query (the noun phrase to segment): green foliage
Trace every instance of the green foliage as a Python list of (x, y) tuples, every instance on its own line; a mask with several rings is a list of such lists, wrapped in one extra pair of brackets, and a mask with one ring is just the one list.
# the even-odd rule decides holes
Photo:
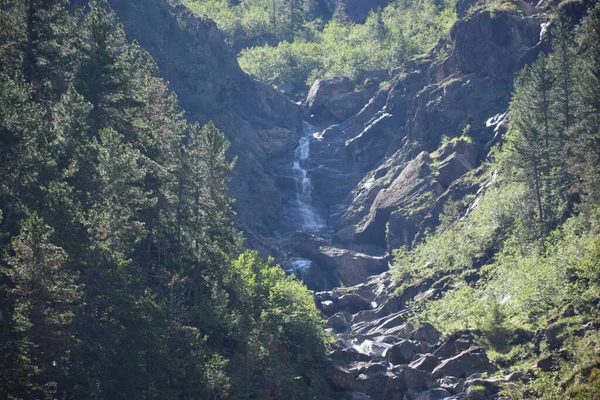
[(600, 338), (597, 331), (589, 331), (582, 337), (573, 337), (566, 346), (572, 354), (568, 361), (564, 362), (556, 372), (536, 372), (536, 378), (528, 383), (508, 386), (502, 390), (501, 394), (511, 399), (536, 399), (557, 400), (566, 398), (583, 400), (596, 398), (600, 393)]
[(216, 22), (221, 31), (225, 33), (227, 39), (237, 51), (246, 48), (266, 44), (276, 44), (281, 41), (293, 41), (297, 37), (307, 36), (310, 30), (305, 24), (315, 19), (316, 2), (311, 0), (252, 0), (240, 2), (235, 5), (226, 0), (182, 0), (195, 14), (206, 15)]
[(453, 2), (436, 2), (432, 0), (396, 0), (383, 9), (372, 12), (363, 25), (349, 22), (343, 2), (338, 3), (337, 12), (326, 25), (316, 16), (317, 2), (309, 0), (251, 0), (233, 4), (224, 0), (182, 0), (197, 15), (206, 15), (215, 21), (230, 43), (239, 54), (239, 62), (244, 70), (271, 84), (293, 83), (299, 88), (310, 86), (315, 79), (339, 75), (343, 75), (355, 79), (364, 71), (397, 67), (407, 60), (432, 48), (442, 36), (446, 35), (456, 19)]
[[(270, 260), (265, 263), (256, 252), (246, 252), (234, 261), (225, 279), (226, 285), (231, 287), (231, 296), (239, 311), (234, 313), (234, 332), (239, 332), (238, 345), (245, 350), (239, 351), (239, 358), (233, 367), (239, 371), (235, 375), (243, 378), (233, 382), (234, 397), (238, 394), (253, 394), (260, 398), (270, 397), (279, 393), (285, 393), (288, 398), (310, 398), (323, 389), (324, 382), (312, 368), (311, 364), (324, 362), (324, 344), (329, 340), (322, 329), (322, 321), (311, 294), (304, 285), (291, 276), (286, 277), (282, 269)], [(297, 376), (303, 376), (314, 382), (314, 387), (310, 389), (303, 386)], [(269, 349), (279, 349), (284, 351), (274, 356)]]
[(475, 259), (484, 257), (488, 251), (492, 250), (499, 245), (503, 234), (510, 228), (515, 217), (515, 209), (523, 197), (523, 187), (515, 186), (503, 192), (493, 186), (479, 203), (478, 207), (470, 213), (469, 218), (459, 221), (452, 226), (442, 231), (438, 234), (427, 237), (423, 243), (419, 244), (409, 251), (405, 249), (394, 250), (395, 260), (392, 271), (395, 278), (402, 281), (405, 286), (424, 277), (433, 275), (437, 271), (456, 271), (471, 265)]
[(364, 24), (343, 23), (333, 18), (321, 31), (313, 32), (308, 40), (298, 39), (292, 43), (284, 42), (274, 45), (259, 46), (245, 49), (240, 55), (240, 64), (248, 72), (273, 85), (285, 82), (293, 83), (301, 87), (312, 84), (315, 79), (339, 75), (343, 75), (355, 79), (365, 70), (382, 69), (396, 67), (415, 56), (429, 50), (439, 39), (448, 32), (456, 17), (453, 4), (448, 3), (437, 6), (435, 2), (424, 0), (410, 2), (397, 1), (390, 4), (384, 9), (372, 13)]
[[(168, 84), (156, 76), (157, 69), (150, 56), (135, 43), (129, 43), (106, 0), (93, 0), (87, 13), (79, 13), (58, 1), (4, 1), (0, 6), (0, 37), (9, 41), (0, 48), (0, 237), (0, 397), (10, 399), (127, 399), (236, 398), (273, 393), (293, 398), (314, 398), (325, 389), (320, 385), (325, 341), (321, 320), (307, 288), (270, 263), (265, 263), (254, 253), (243, 253), (232, 219), (233, 213), (227, 193), (228, 176), (235, 161), (227, 158), (229, 143), (213, 123), (188, 125)], [(260, 367), (249, 372), (254, 359)]]
[[(558, 329), (565, 350), (573, 354), (557, 366), (556, 373), (540, 373), (527, 384), (507, 386), (501, 395), (514, 399), (533, 398), (554, 399), (573, 398), (588, 399), (598, 397), (599, 385), (598, 333), (589, 326), (581, 327), (581, 321), (597, 320), (594, 302), (600, 293), (599, 234), (596, 157), (596, 133), (600, 127), (594, 111), (598, 98), (593, 75), (597, 73), (596, 53), (600, 8), (596, 7), (583, 22), (579, 41), (588, 45), (581, 47), (581, 64), (576, 68), (574, 39), (565, 16), (558, 16), (552, 54), (540, 58), (520, 75), (510, 107), (511, 121), (504, 143), (492, 154), (497, 158), (490, 167), (498, 169), (499, 180), (490, 186), (465, 218), (459, 219), (458, 205), (449, 202), (440, 218), (443, 223), (434, 234), (410, 250), (400, 249), (395, 252), (394, 276), (407, 284), (423, 277), (432, 277), (438, 280), (438, 295), (416, 304), (421, 312), (418, 318), (428, 320), (446, 333), (465, 328), (476, 328), (482, 335), (480, 341), (490, 348), (489, 356), (503, 367), (529, 368), (534, 360), (532, 354), (550, 350), (542, 343), (541, 347), (523, 338), (552, 324)], [(577, 310), (576, 317), (566, 317), (563, 312), (567, 305)], [(558, 361), (565, 353), (557, 351), (552, 358)]]

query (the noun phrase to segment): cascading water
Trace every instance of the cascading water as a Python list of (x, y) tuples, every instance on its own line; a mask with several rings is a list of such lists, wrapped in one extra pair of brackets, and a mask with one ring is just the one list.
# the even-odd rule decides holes
[(292, 168), (294, 177), (296, 184), (296, 205), (299, 212), (299, 228), (303, 231), (316, 233), (322, 230), (325, 225), (323, 220), (314, 208), (312, 204), (312, 184), (308, 172), (305, 168), (307, 162), (310, 154), (310, 142), (314, 133), (314, 127), (306, 122), (303, 122), (303, 130), (304, 136), (299, 140), (299, 144), (295, 151), (295, 157)]

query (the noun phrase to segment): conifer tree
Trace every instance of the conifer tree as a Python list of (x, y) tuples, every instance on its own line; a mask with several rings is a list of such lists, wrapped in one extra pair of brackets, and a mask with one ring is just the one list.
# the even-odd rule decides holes
[(539, 234), (542, 238), (561, 215), (566, 202), (566, 189), (564, 183), (566, 153), (564, 151), (564, 141), (559, 133), (553, 110), (552, 94), (554, 86), (554, 78), (546, 56), (541, 55), (531, 67), (526, 67), (519, 77), (516, 85), (514, 97), (510, 107), (511, 113), (511, 125), (506, 144), (506, 159), (504, 164), (513, 174), (514, 179), (527, 181), (532, 190), (539, 230)]
[(23, 222), (20, 235), (13, 240), (14, 256), (9, 259), (11, 276), (17, 298), (15, 312), (23, 318), (20, 320), (21, 328), (26, 332), (27, 340), (32, 345), (28, 349), (28, 358), (34, 368), (36, 376), (31, 379), (39, 385), (39, 394), (41, 398), (53, 396), (60, 381), (65, 380), (71, 364), (70, 355), (76, 342), (69, 327), (81, 297), (80, 291), (76, 283), (77, 275), (64, 266), (67, 256), (63, 249), (53, 245), (50, 241), (53, 231), (41, 218), (34, 214)]
[(23, 56), (23, 65), (22, 70), (25, 81), (33, 85), (36, 98), (45, 101), (56, 98), (56, 94), (65, 90), (64, 84), (68, 75), (69, 63), (73, 61), (73, 53), (71, 47), (73, 32), (73, 23), (72, 18), (65, 8), (67, 1), (63, 0), (17, 0), (14, 7), (22, 9), (21, 13), (23, 17), (24, 31), (19, 46)]
[(577, 83), (578, 117), (579, 121), (576, 134), (577, 154), (581, 160), (584, 160), (583, 164), (576, 165), (577, 172), (583, 183), (583, 191), (588, 198), (588, 202), (595, 203), (600, 199), (600, 4), (596, 4), (582, 23), (580, 40), (583, 51), (579, 68), (580, 72), (577, 78)]

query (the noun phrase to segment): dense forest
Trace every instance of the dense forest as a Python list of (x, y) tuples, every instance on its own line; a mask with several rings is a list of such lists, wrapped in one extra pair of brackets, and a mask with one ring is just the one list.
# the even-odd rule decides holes
[[(153, 16), (179, 15), (180, 32), (169, 26), (157, 45), (144, 48), (120, 22), (114, 0), (0, 0), (0, 400), (75, 399), (306, 399), (371, 400), (599, 399), (600, 387), (600, 3), (592, 0), (539, 1), (397, 0), (376, 3), (362, 17), (350, 13), (349, 0), (333, 2), (312, 0), (158, 0), (146, 3)], [(257, 205), (246, 198), (231, 199), (233, 170), (246, 180), (250, 192), (282, 192), (277, 228), (247, 225), (242, 233), (237, 212), (261, 207), (274, 214), (270, 198)], [(194, 15), (214, 20), (223, 36), (194, 32), (208, 47), (168, 42), (195, 25)], [(230, 51), (236, 68), (212, 75), (213, 59), (202, 65), (184, 65), (190, 52), (202, 59)], [(197, 73), (208, 77), (210, 93), (186, 92), (187, 107), (206, 106), (206, 110), (182, 109), (174, 90), (199, 81)], [(267, 84), (234, 88), (242, 80), (226, 80), (240, 69)], [(175, 82), (166, 82), (160, 63), (173, 61)], [(168, 47), (179, 54), (163, 60), (150, 52)], [(214, 113), (216, 122), (197, 123), (188, 116)], [(256, 90), (259, 107), (247, 104), (247, 90)], [(265, 114), (235, 119), (242, 106), (245, 113), (260, 109)], [(296, 118), (286, 128), (264, 122)], [(245, 126), (230, 132), (226, 119)], [(272, 187), (257, 174), (274, 176)]]
[(0, 7), (0, 168), (1, 247), (0, 308), (0, 397), (4, 399), (128, 399), (267, 398), (271, 393), (285, 391), (292, 398), (307, 398), (305, 379), (314, 379), (313, 387), (318, 388), (318, 364), (323, 362), (326, 337), (308, 289), (253, 252), (245, 252), (233, 226), (231, 202), (226, 193), (227, 176), (235, 161), (227, 158), (228, 143), (214, 125), (188, 125), (174, 95), (156, 74), (157, 68), (149, 55), (137, 43), (128, 41), (106, 1), (92, 1), (86, 9), (72, 8), (64, 1), (3, 1)]

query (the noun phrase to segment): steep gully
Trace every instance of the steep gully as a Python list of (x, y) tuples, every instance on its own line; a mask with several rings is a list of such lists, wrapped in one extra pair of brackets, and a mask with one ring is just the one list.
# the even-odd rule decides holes
[[(284, 269), (299, 276), (315, 292), (316, 303), (338, 341), (331, 355), (333, 365), (329, 377), (335, 399), (405, 399), (412, 400), (469, 398), (470, 386), (486, 387), (486, 398), (494, 398), (501, 382), (509, 382), (520, 377), (483, 378), (482, 372), (495, 370), (482, 349), (474, 345), (474, 333), (468, 330), (442, 337), (432, 325), (413, 326), (405, 319), (412, 303), (441, 293), (440, 276), (418, 282), (394, 294), (399, 285), (389, 277), (389, 249), (411, 244), (434, 226), (446, 200), (484, 191), (489, 177), (474, 185), (466, 176), (479, 173), (477, 167), (492, 143), (502, 137), (514, 74), (549, 46), (539, 25), (547, 22), (541, 10), (531, 6), (518, 11), (480, 11), (467, 15), (472, 0), (458, 0), (457, 11), (460, 18), (450, 33), (428, 56), (412, 61), (382, 77), (391, 84), (376, 88), (355, 88), (347, 78), (336, 78), (315, 82), (304, 107), (293, 104), (280, 93), (244, 74), (212, 21), (196, 18), (180, 6), (172, 9), (164, 0), (111, 1), (129, 36), (138, 39), (158, 63), (162, 74), (169, 80), (191, 120), (214, 121), (232, 143), (231, 151), (239, 157), (231, 185), (240, 227), (246, 232), (247, 244), (275, 257)], [(443, 149), (435, 165), (428, 155), (439, 146), (442, 135), (458, 137), (468, 126), (470, 136), (486, 146), (479, 150), (461, 140)]]
[[(306, 105), (317, 121), (315, 130), (306, 122), (291, 164), (297, 192), (286, 210), (297, 232), (285, 236), (280, 242), (288, 258), (281, 264), (316, 290), (315, 299), (326, 318), (328, 327), (337, 339), (331, 358), (333, 365), (328, 376), (336, 399), (498, 399), (501, 386), (526, 378), (524, 374), (500, 374), (489, 378), (487, 373), (499, 371), (477, 344), (477, 333), (467, 329), (444, 336), (428, 323), (413, 324), (406, 319), (415, 303), (443, 292), (443, 274), (416, 283), (395, 294), (398, 284), (392, 280), (388, 271), (389, 251), (402, 245), (411, 246), (428, 228), (435, 227), (445, 201), (473, 194), (476, 202), (495, 175), (470, 181), (467, 175), (480, 174), (477, 166), (495, 141), (500, 140), (507, 121), (506, 111), (515, 73), (548, 47), (539, 25), (546, 22), (539, 16), (524, 17), (510, 11), (497, 16), (482, 12), (459, 21), (452, 31), (450, 42), (440, 43), (438, 50), (451, 48), (451, 56), (440, 62), (434, 51), (430, 58), (407, 64), (404, 71), (392, 72), (392, 86), (367, 97), (362, 108), (350, 118), (332, 118), (354, 104), (347, 100), (361, 92), (336, 79), (316, 82), (309, 94)], [(442, 135), (459, 136), (468, 125), (472, 137), (482, 144), (481, 150), (459, 139), (440, 150), (438, 162), (433, 164), (429, 154), (438, 147)]]

